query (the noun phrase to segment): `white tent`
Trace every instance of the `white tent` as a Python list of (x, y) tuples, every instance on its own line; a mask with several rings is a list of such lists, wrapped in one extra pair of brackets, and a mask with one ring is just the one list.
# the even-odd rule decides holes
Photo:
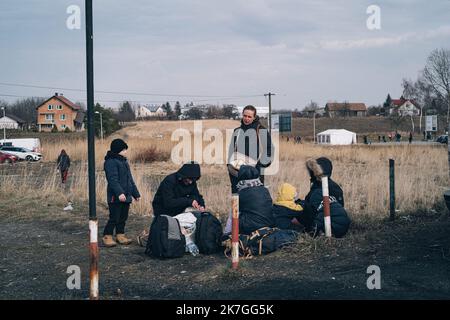
[(330, 129), (323, 132), (317, 134), (317, 143), (320, 144), (343, 145), (348, 145), (357, 143), (356, 133), (343, 129)]

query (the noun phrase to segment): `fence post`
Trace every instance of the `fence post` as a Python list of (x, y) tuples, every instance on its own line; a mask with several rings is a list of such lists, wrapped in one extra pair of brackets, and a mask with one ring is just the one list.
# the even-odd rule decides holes
[(98, 259), (98, 220), (96, 219), (94, 220), (89, 220), (89, 226), (90, 248), (90, 300), (99, 300), (99, 290)]
[(237, 194), (233, 194), (232, 197), (232, 269), (236, 270), (238, 268), (239, 260), (239, 195)]
[(324, 218), (325, 232), (325, 236), (330, 238), (332, 234), (331, 229), (330, 205), (329, 194), (328, 180), (328, 176), (324, 176), (321, 178), (322, 184), (323, 204)]
[(395, 160), (393, 159), (389, 159), (389, 170), (390, 190), (390, 219), (391, 221), (395, 220)]

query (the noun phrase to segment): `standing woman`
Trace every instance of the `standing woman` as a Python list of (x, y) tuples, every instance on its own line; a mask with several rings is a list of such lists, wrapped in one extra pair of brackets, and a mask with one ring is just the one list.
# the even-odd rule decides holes
[(70, 165), (70, 159), (65, 150), (63, 149), (62, 149), (60, 154), (57, 159), (57, 170), (59, 170), (61, 175), (61, 180), (63, 184), (66, 182)]
[[(108, 184), (107, 187), (107, 200), (110, 214), (109, 219), (104, 229), (103, 243), (107, 247), (114, 247), (118, 243), (124, 245), (130, 244), (133, 241), (125, 236), (125, 226), (128, 216), (129, 208), (133, 198), (138, 202), (140, 198), (140, 194), (134, 182), (128, 162), (126, 157), (128, 146), (122, 139), (116, 139), (112, 141), (110, 148), (105, 157), (104, 168)], [(113, 239), (114, 230), (116, 234), (116, 240)]]
[[(231, 190), (233, 194), (238, 193), (237, 185), (239, 181), (238, 176), (239, 168), (235, 167), (231, 164), (236, 153), (244, 155), (253, 162), (255, 162), (255, 168), (257, 169), (261, 183), (264, 184), (264, 177), (262, 169), (270, 166), (273, 159), (274, 149), (271, 138), (270, 132), (260, 123), (260, 119), (257, 115), (257, 111), (255, 107), (251, 105), (247, 105), (243, 110), (242, 118), (240, 127), (234, 129), (229, 148), (229, 158), (227, 163), (231, 185)], [(245, 165), (252, 165), (249, 163), (245, 163)]]

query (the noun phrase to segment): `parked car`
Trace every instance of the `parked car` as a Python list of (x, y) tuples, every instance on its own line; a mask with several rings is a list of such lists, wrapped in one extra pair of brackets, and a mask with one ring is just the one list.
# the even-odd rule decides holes
[(25, 148), (33, 152), (42, 152), (41, 147), (40, 139), (38, 138), (21, 138), (19, 139), (12, 139), (0, 140), (0, 146), (12, 146)]
[(0, 163), (13, 163), (17, 162), (18, 158), (16, 156), (9, 154), (0, 152)]
[(439, 136), (436, 140), (436, 142), (438, 142), (444, 144), (448, 144), (448, 135), (443, 135)]
[(20, 160), (33, 161), (37, 161), (41, 160), (42, 156), (40, 153), (34, 152), (25, 148), (12, 146), (4, 146), (0, 147), (0, 152), (10, 154), (15, 156)]

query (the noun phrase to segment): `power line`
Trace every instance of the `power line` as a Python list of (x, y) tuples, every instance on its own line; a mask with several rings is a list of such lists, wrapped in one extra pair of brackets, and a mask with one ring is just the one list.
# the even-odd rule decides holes
[[(144, 104), (162, 104), (167, 102), (171, 103), (175, 103), (179, 101), (173, 100), (150, 101), (136, 100), (131, 100), (127, 99), (121, 100), (109, 100), (95, 99), (96, 102), (107, 103), (121, 103), (126, 101), (131, 103)], [(37, 96), (15, 95), (8, 94), (4, 94), (0, 93), (0, 97), (4, 97), (25, 98), (39, 98), (46, 99), (49, 97)], [(238, 98), (231, 97), (227, 97), (229, 98), (215, 99), (207, 99), (193, 100), (191, 101), (196, 103), (201, 102), (216, 101), (218, 100), (222, 101), (229, 100), (234, 100)], [(86, 101), (88, 100), (85, 98), (74, 98), (71, 100), (87, 102)], [(247, 98), (253, 98), (251, 97), (244, 97)], [(257, 97), (262, 97), (262, 95), (261, 95)], [(239, 99), (243, 99), (245, 98), (241, 98)]]
[[(261, 94), (257, 95), (245, 95), (225, 96), (203, 95), (181, 94), (173, 94), (151, 93), (134, 92), (120, 91), (108, 91), (96, 90), (95, 93), (112, 94), (122, 94), (131, 95), (154, 96), (178, 97), (205, 98), (241, 98), (258, 97), (262, 96)], [(86, 92), (86, 90), (73, 88), (68, 88), (52, 86), (43, 86), (31, 84), (22, 84), (14, 83), (0, 82), (0, 85), (14, 87), (23, 87), (41, 89), (47, 89), (69, 91)]]

